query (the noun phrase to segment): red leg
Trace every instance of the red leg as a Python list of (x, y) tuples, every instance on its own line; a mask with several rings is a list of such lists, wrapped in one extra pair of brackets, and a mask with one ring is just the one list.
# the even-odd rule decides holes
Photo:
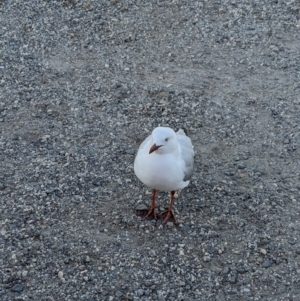
[(140, 215), (141, 215), (146, 219), (157, 219), (156, 209), (156, 205), (155, 203), (156, 199), (157, 191), (156, 189), (153, 189), (152, 198), (151, 206), (150, 206), (149, 210), (142, 211)]
[(164, 217), (163, 223), (167, 223), (169, 220), (174, 222), (175, 223), (176, 223), (176, 219), (174, 214), (172, 210), (173, 205), (174, 201), (175, 191), (171, 191), (171, 194), (169, 208), (165, 211), (160, 214), (160, 215)]

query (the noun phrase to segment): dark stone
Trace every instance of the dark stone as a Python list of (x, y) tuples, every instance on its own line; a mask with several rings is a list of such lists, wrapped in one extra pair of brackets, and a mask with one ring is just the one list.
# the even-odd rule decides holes
[(292, 245), (295, 245), (296, 243), (296, 239), (291, 237), (287, 239), (288, 243)]
[(223, 268), (222, 273), (224, 275), (228, 274), (230, 270), (229, 267), (228, 268), (227, 266)]
[(265, 268), (268, 268), (272, 266), (273, 262), (270, 260), (268, 259), (264, 261), (261, 266)]
[(190, 228), (189, 224), (184, 224), (183, 226), (182, 224), (181, 230), (186, 233), (188, 233), (190, 229)]
[(101, 184), (99, 179), (96, 179), (92, 181), (92, 184), (95, 186), (100, 186), (100, 184)]
[(227, 176), (231, 176), (235, 175), (235, 171), (231, 170), (227, 171), (226, 171), (223, 173)]
[(247, 270), (243, 267), (239, 267), (238, 269), (237, 267), (237, 272), (241, 274), (243, 274), (247, 272)]
[(12, 288), (11, 290), (14, 292), (22, 292), (23, 290), (23, 285), (18, 283), (19, 284), (15, 284)]
[(229, 283), (235, 284), (237, 281), (237, 277), (234, 275), (230, 275), (228, 278)]

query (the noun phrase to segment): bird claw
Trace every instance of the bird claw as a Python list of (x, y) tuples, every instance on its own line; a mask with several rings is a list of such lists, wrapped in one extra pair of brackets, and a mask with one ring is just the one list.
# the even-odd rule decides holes
[(142, 210), (138, 212), (138, 215), (142, 216), (145, 219), (153, 219), (157, 220), (157, 218), (156, 209), (151, 207), (150, 206), (149, 210)]
[(177, 224), (177, 222), (174, 214), (172, 210), (168, 209), (158, 215), (160, 216), (158, 217), (163, 218), (163, 223), (172, 222), (175, 224)]

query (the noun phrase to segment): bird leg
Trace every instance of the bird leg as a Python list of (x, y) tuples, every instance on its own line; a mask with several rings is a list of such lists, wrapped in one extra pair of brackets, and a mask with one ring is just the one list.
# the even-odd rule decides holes
[(165, 211), (159, 214), (161, 216), (164, 218), (163, 223), (167, 223), (169, 220), (174, 222), (175, 223), (176, 223), (176, 219), (174, 214), (172, 210), (173, 205), (174, 201), (175, 191), (171, 191), (171, 194), (169, 208)]
[(153, 189), (152, 198), (152, 200), (150, 208), (147, 210), (149, 211), (145, 210), (141, 215), (146, 219), (155, 219), (155, 220), (157, 219), (156, 208), (155, 199), (156, 201), (157, 190), (155, 189)]

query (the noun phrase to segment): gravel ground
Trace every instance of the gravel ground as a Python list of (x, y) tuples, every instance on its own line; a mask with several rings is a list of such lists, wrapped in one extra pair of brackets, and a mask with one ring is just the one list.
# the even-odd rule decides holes
[[(180, 0), (119, 0), (103, 1), (97, 0), (23, 1), (1, 0), (0, 5), (0, 90), (0, 297), (1, 301), (22, 300), (82, 300), (86, 301), (109, 300), (231, 300), (300, 301), (300, 175), (299, 170), (300, 128), (300, 2), (296, 0), (229, 0), (196, 1)], [(175, 212), (180, 225), (141, 220), (134, 209), (150, 202), (150, 191), (137, 180), (133, 172), (134, 156), (141, 141), (158, 125), (185, 128), (195, 145), (195, 169), (190, 186), (181, 192), (175, 203)], [(165, 207), (168, 203), (168, 194), (159, 192), (159, 205)]]

